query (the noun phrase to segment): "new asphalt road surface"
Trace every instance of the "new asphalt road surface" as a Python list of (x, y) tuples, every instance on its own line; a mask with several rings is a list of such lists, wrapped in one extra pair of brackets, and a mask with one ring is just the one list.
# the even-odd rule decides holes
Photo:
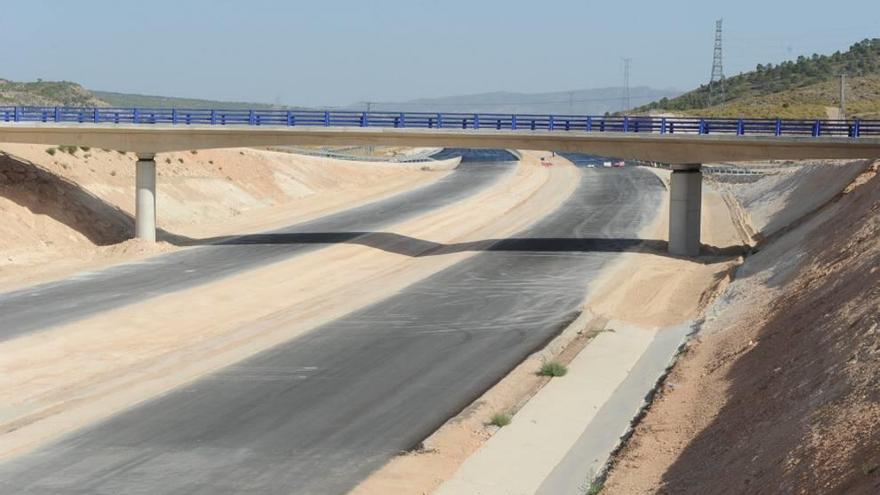
[[(576, 317), (590, 281), (615, 258), (615, 253), (637, 244), (636, 233), (654, 218), (665, 191), (659, 179), (647, 170), (629, 167), (621, 169), (584, 169), (577, 191), (557, 210), (532, 227), (387, 298), (266, 351), (0, 465), (0, 493), (31, 494), (275, 494), (343, 494), (392, 457), (413, 447)], [(417, 239), (397, 239), (395, 250), (406, 249), (407, 242), (420, 243)], [(467, 245), (440, 246), (439, 251), (473, 249)], [(367, 225), (354, 224), (353, 231), (369, 230)]]
[(437, 182), (386, 199), (259, 235), (241, 236), (223, 240), (210, 240), (211, 244), (150, 258), (144, 261), (124, 264), (0, 295), (0, 341), (29, 332), (72, 321), (159, 295), (188, 288), (312, 250), (332, 242), (350, 241), (368, 231), (375, 230), (455, 202), (489, 185), (513, 170), (517, 158), (505, 150), (445, 150), (436, 158), (443, 159), (462, 152), (464, 159), (457, 170)]

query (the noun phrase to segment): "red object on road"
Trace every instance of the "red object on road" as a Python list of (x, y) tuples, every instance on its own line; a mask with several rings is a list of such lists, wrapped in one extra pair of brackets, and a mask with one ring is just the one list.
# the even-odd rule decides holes
[(548, 167), (552, 166), (554, 164), (551, 162), (542, 160), (541, 163), (543, 166)]

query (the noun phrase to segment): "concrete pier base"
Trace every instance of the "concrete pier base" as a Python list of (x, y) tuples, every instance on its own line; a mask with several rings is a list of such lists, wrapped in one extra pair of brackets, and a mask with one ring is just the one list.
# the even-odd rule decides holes
[(669, 233), (669, 254), (692, 257), (698, 256), (700, 252), (701, 220), (701, 199), (702, 177), (701, 164), (685, 164), (683, 165), (673, 165), (670, 188)]
[(156, 239), (156, 165), (153, 153), (138, 153), (138, 159), (136, 165), (136, 205), (135, 233), (136, 237), (154, 243)]

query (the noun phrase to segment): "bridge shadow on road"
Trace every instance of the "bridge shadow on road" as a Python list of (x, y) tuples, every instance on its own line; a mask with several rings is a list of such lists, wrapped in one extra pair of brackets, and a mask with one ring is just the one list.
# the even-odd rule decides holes
[[(576, 238), (550, 237), (489, 239), (447, 244), (412, 237), (390, 232), (352, 232), (267, 233), (197, 239), (177, 238), (168, 241), (181, 245), (202, 245), (206, 244), (238, 246), (247, 245), (317, 245), (356, 244), (410, 257), (433, 256), (466, 252), (526, 252), (533, 253), (640, 252), (672, 257), (668, 252), (668, 242), (664, 240), (629, 238), (606, 238), (592, 237)], [(722, 247), (703, 245), (702, 252), (706, 255), (727, 257), (745, 254), (747, 247), (738, 245)]]

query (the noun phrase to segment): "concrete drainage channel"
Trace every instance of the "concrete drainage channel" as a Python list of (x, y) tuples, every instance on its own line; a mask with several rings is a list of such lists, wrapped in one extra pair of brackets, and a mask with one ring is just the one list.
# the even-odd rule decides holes
[(455, 475), (440, 487), (435, 494), (477, 493), (484, 494), (535, 493), (545, 495), (582, 494), (600, 487), (610, 463), (650, 404), (653, 397), (696, 327), (693, 321), (653, 330), (595, 316), (587, 310), (544, 349), (538, 353), (545, 358), (566, 354), (568, 345), (577, 346), (576, 337), (586, 334), (590, 337), (576, 350), (565, 378), (549, 381), (531, 397), (524, 399), (511, 424), (495, 432), (484, 445), (461, 465)]
[[(669, 374), (684, 351), (691, 337), (699, 332), (700, 322), (689, 322), (660, 330), (652, 345), (643, 355), (628, 376), (585, 429), (576, 445), (544, 481), (536, 493), (540, 495), (593, 493), (601, 488), (620, 451), (625, 447), (636, 427), (648, 412), (658, 391), (663, 387)], [(618, 436), (625, 418), (631, 418), (623, 428), (623, 434)], [(641, 402), (633, 414), (633, 405)]]

